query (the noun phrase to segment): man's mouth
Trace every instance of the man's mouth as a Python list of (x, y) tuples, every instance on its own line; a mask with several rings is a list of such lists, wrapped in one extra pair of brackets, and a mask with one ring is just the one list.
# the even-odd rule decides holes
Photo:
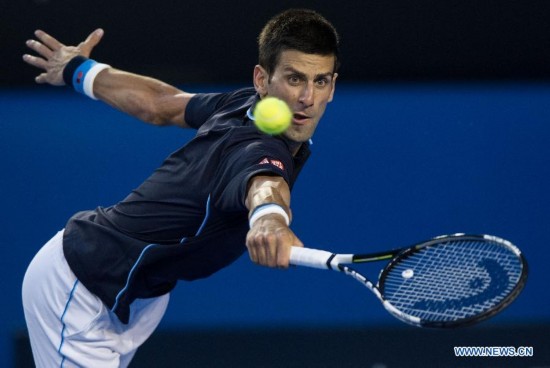
[(298, 124), (296, 125), (301, 125), (306, 124), (309, 120), (310, 118), (311, 117), (303, 113), (294, 113), (293, 118), (293, 123)]

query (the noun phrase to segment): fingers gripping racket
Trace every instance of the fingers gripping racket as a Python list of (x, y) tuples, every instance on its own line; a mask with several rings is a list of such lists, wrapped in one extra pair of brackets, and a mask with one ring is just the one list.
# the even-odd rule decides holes
[[(295, 247), (291, 249), (290, 261), (293, 265), (340, 271), (358, 281), (374, 293), (382, 303), (386, 310), (399, 319), (410, 324), (422, 327), (436, 327), (445, 328), (473, 324), (491, 317), (506, 307), (519, 295), (525, 284), (527, 277), (527, 263), (520, 250), (509, 241), (491, 235), (477, 235), (456, 234), (437, 237), (413, 246), (375, 254), (336, 254), (322, 250)], [(391, 260), (380, 274), (379, 279), (376, 285), (358, 272), (345, 264), (353, 264), (383, 260)]]

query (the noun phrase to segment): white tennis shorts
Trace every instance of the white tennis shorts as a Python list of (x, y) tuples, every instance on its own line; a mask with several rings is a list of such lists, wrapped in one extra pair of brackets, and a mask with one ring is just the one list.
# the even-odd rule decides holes
[(60, 231), (39, 251), (30, 264), (24, 277), (22, 293), (24, 312), (36, 367), (127, 367), (138, 348), (153, 332), (162, 318), (167, 307), (169, 294), (150, 299), (137, 299), (131, 306), (131, 317), (128, 325), (121, 323), (116, 316), (102, 303), (100, 299), (85, 288), (77, 279), (69, 267), (63, 254), (63, 231)]

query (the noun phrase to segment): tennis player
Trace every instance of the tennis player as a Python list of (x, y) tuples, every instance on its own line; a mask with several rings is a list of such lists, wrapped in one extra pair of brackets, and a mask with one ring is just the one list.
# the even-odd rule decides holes
[[(230, 264), (247, 250), (252, 261), (263, 266), (288, 268), (290, 245), (303, 245), (291, 229), (290, 191), (310, 153), (309, 142), (334, 93), (338, 64), (338, 36), (333, 26), (315, 11), (292, 9), (277, 15), (266, 24), (259, 37), (259, 63), (253, 70), (253, 87), (225, 93), (192, 94), (154, 79), (122, 71), (88, 58), (104, 32), (98, 29), (77, 46), (66, 46), (41, 30), (35, 32), (36, 39), (26, 43), (37, 55), (23, 55), (24, 62), (43, 70), (35, 81), (56, 86), (69, 85), (91, 98), (98, 99), (141, 120), (157, 125), (174, 125), (197, 130), (196, 136), (183, 147), (168, 157), (152, 175), (120, 202), (108, 208), (100, 207), (75, 214), (55, 236), (44, 245), (29, 265), (23, 283), (23, 305), (35, 362), (38, 367), (126, 367), (139, 346), (151, 335), (164, 314), (171, 291), (179, 280), (192, 280), (207, 277)], [(251, 110), (258, 101), (267, 96), (275, 96), (287, 102), (294, 112), (291, 127), (282, 136), (270, 136), (259, 132), (253, 124)]]

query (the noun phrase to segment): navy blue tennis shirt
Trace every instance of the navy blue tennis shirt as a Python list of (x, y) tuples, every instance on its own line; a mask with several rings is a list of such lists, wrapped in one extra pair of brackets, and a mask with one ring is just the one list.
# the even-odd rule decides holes
[(248, 230), (248, 212), (245, 203), (248, 182), (255, 174), (283, 176), (291, 188), (310, 153), (306, 142), (294, 158), (284, 139), (260, 133), (247, 115), (247, 111), (260, 99), (252, 87), (227, 93), (209, 94), (197, 94), (189, 101), (185, 114), (186, 123), (197, 130), (196, 136), (184, 146), (169, 156), (158, 169), (125, 199), (113, 206), (76, 213), (66, 224), (63, 243), (64, 254), (71, 269), (82, 284), (101, 299), (118, 317), (123, 323), (128, 323), (131, 303), (136, 299), (159, 296), (171, 291), (179, 280), (192, 280), (206, 277), (235, 261), (246, 249), (245, 243)]

